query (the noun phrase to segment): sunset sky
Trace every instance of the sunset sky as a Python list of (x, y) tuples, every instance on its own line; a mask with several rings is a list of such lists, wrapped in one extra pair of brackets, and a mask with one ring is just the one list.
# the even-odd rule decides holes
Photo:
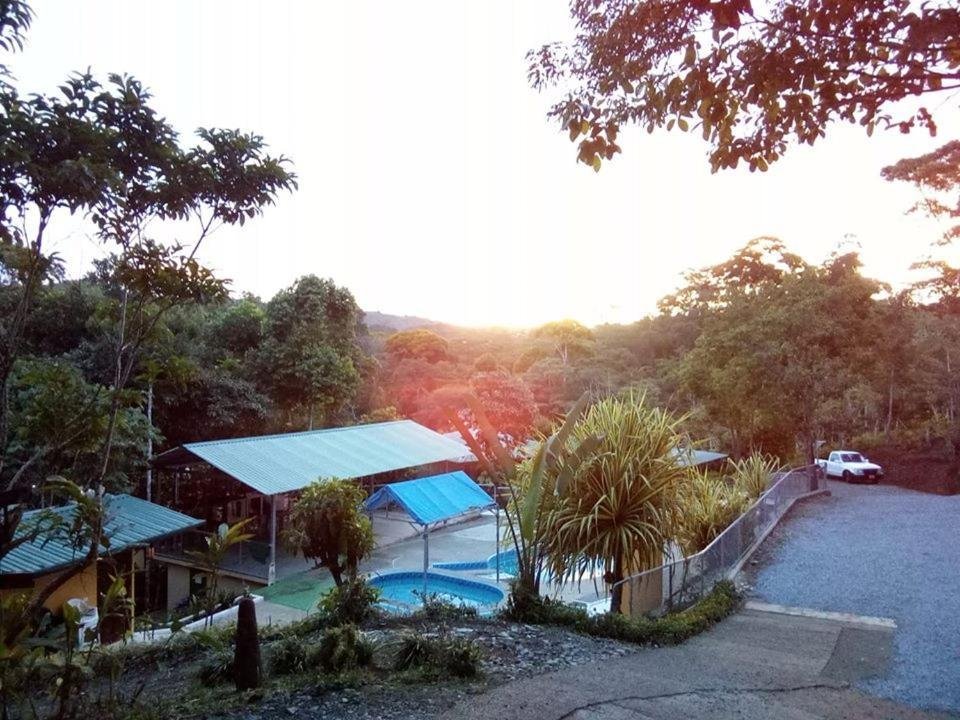
[[(73, 69), (133, 73), (154, 91), (155, 105), (188, 139), (196, 126), (237, 127), (262, 133), (274, 151), (292, 157), (301, 187), (244, 229), (221, 229), (202, 250), (201, 257), (240, 290), (268, 297), (300, 275), (315, 272), (351, 289), (362, 308), (475, 325), (527, 325), (570, 316), (587, 323), (632, 321), (654, 310), (656, 300), (676, 286), (684, 269), (721, 261), (755, 235), (776, 235), (810, 261), (821, 261), (842, 241), (860, 243), (868, 274), (900, 284), (910, 263), (924, 256), (937, 226), (903, 212), (917, 199), (913, 188), (883, 182), (879, 169), (903, 157), (929, 151), (960, 130), (957, 98), (929, 98), (929, 107), (939, 107), (940, 138), (880, 131), (869, 139), (855, 128), (836, 126), (816, 148), (795, 147), (765, 175), (732, 170), (711, 176), (699, 134), (626, 132), (621, 141), (625, 153), (597, 174), (575, 161), (575, 146), (544, 116), (550, 100), (527, 87), (524, 52), (544, 42), (571, 36), (567, 2), (557, 0), (278, 2), (187, 0), (176, 2), (34, 0), (36, 16), (25, 51), (9, 61), (22, 90), (50, 92)], [(55, 248), (79, 275), (103, 249), (73, 223), (63, 221)]]

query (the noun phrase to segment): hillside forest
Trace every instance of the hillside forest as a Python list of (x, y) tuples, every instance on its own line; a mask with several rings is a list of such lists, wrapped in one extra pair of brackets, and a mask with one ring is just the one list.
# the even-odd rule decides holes
[[(475, 395), (504, 438), (517, 444), (546, 431), (584, 392), (600, 396), (640, 390), (654, 403), (686, 416), (684, 427), (692, 443), (740, 457), (757, 449), (798, 464), (832, 447), (853, 446), (881, 458), (914, 456), (944, 488), (955, 482), (954, 463), (960, 455), (959, 387), (953, 366), (960, 361), (960, 289), (956, 270), (945, 264), (928, 264), (928, 278), (899, 293), (862, 274), (856, 253), (836, 254), (820, 265), (809, 264), (774, 238), (757, 238), (719, 265), (688, 271), (677, 290), (660, 301), (658, 313), (628, 325), (585, 326), (567, 319), (528, 330), (474, 329), (362, 311), (349, 289), (313, 275), (303, 276), (271, 298), (216, 296), (170, 308), (146, 334), (116, 417), (112, 460), (106, 482), (110, 489), (136, 489), (145, 476), (149, 437), (154, 453), (190, 441), (303, 430), (407, 417), (444, 432), (452, 430), (444, 408), (466, 409), (466, 394)], [(120, 292), (106, 260), (80, 280), (66, 280), (56, 264), (35, 293), (9, 386), (9, 441), (3, 480), (39, 481), (54, 473), (82, 482), (99, 460), (99, 439), (108, 420)], [(11, 317), (22, 290), (8, 262), (3, 268), (0, 316)]]

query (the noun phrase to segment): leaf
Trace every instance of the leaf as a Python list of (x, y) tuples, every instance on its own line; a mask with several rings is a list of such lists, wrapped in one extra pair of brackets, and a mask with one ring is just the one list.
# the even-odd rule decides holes
[(692, 42), (687, 45), (687, 47), (683, 61), (683, 65), (690, 67), (695, 63), (696, 57), (696, 53), (695, 48)]
[(596, 173), (601, 169), (602, 161), (599, 155), (594, 155), (591, 165)]
[(677, 125), (680, 130), (684, 132), (687, 132), (689, 128), (689, 124), (683, 117), (677, 120)]

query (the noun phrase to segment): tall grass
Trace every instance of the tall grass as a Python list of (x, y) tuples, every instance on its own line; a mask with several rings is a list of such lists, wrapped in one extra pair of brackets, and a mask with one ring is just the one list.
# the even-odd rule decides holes
[(775, 457), (758, 453), (754, 453), (738, 461), (728, 461), (732, 469), (731, 478), (732, 482), (753, 500), (758, 499), (767, 489), (772, 476), (781, 469), (780, 463)]
[(718, 475), (701, 470), (692, 470), (680, 488), (679, 499), (681, 510), (677, 517), (675, 536), (685, 555), (689, 556), (705, 548), (750, 506), (752, 499), (738, 483), (731, 482)]

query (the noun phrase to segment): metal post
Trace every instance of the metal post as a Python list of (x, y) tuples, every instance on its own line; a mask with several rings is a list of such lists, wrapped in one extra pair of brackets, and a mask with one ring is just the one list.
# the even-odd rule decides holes
[(271, 501), (270, 522), (270, 558), (268, 572), (268, 585), (272, 585), (275, 581), (276, 577), (276, 511), (278, 495), (274, 495), (269, 497)]
[(496, 581), (499, 585), (500, 579), (500, 546), (499, 509), (499, 504), (497, 500), (497, 489), (494, 485), (495, 513), (495, 522), (496, 526), (495, 533), (495, 555), (496, 577)]
[(153, 390), (153, 382), (151, 381), (148, 386), (147, 405), (147, 417), (148, 421), (147, 442), (147, 460), (148, 462), (146, 474), (146, 499), (148, 502), (152, 501), (152, 453), (153, 447), (152, 438)]
[(426, 604), (428, 583), (427, 585), (427, 575), (429, 564), (429, 529), (425, 526), (423, 533), (424, 545), (423, 568), (423, 584), (424, 604)]

